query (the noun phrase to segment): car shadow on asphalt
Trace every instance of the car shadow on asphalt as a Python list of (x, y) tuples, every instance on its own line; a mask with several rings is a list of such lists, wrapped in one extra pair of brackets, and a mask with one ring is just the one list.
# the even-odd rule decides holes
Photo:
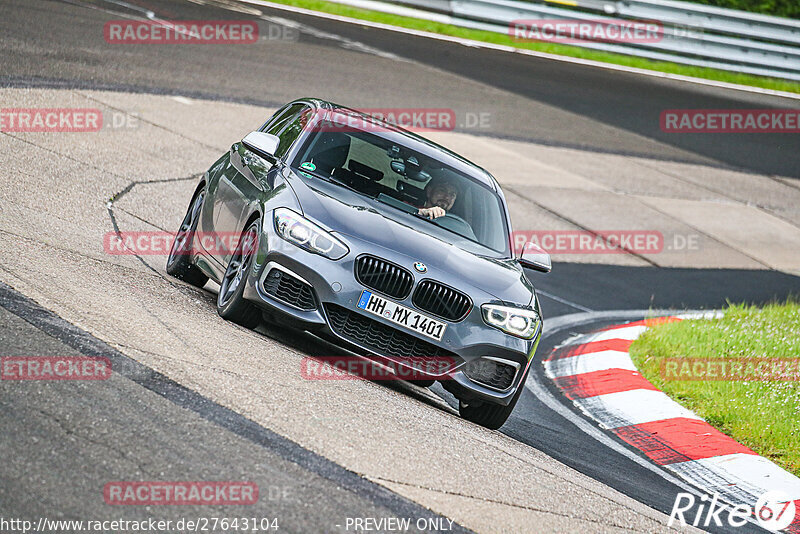
[[(306, 331), (296, 329), (284, 324), (272, 324), (266, 320), (253, 330), (247, 330), (280, 343), (289, 348), (314, 358), (320, 359), (326, 357), (351, 357), (357, 354)], [(398, 378), (385, 380), (368, 380), (371, 382), (443, 411), (452, 415), (458, 416), (457, 403), (452, 395), (448, 393), (437, 383), (429, 388), (420, 387)], [(197, 290), (197, 294), (208, 307), (210, 313), (216, 313), (215, 305), (219, 286), (210, 281), (203, 289)], [(238, 328), (244, 328), (229, 322), (231, 326)]]

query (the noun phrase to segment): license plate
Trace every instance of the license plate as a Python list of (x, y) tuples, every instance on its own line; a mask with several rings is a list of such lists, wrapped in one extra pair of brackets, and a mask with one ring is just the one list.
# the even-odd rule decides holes
[(364, 289), (360, 297), (357, 307), (375, 315), (380, 316), (394, 323), (430, 338), (440, 341), (448, 324), (419, 313), (411, 309), (376, 295)]

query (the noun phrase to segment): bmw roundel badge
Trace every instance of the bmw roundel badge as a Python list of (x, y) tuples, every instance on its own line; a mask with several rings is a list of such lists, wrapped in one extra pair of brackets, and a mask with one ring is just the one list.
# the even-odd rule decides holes
[(424, 273), (428, 270), (425, 264), (421, 262), (415, 262), (413, 265), (416, 271), (420, 273)]

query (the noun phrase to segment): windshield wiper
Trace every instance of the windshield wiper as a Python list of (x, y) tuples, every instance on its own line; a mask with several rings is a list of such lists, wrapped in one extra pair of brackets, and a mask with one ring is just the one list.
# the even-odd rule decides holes
[(331, 175), (322, 179), (327, 179), (326, 180), (341, 186), (352, 191), (370, 198), (367, 194), (355, 188), (339, 179)]
[(379, 193), (374, 199), (384, 204), (393, 207), (402, 211), (406, 213), (413, 214), (418, 214), (418, 209), (407, 203), (384, 193)]

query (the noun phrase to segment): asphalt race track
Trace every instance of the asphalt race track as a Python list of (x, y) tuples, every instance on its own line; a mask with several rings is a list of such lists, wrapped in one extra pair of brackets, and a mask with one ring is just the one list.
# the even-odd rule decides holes
[[(665, 518), (682, 486), (627, 454), (588, 435), (575, 421), (581, 418), (551, 387), (536, 364), (516, 410), (498, 433), (458, 420), (453, 398), (437, 385), (427, 391), (407, 384), (354, 381), (320, 385), (301, 380), (296, 369), (301, 357), (334, 354), (338, 349), (305, 334), (266, 325), (254, 333), (222, 321), (214, 311), (215, 288), (196, 290), (165, 275), (161, 256), (107, 257), (100, 247), (103, 233), (119, 228), (175, 230), (200, 172), (280, 103), (302, 96), (316, 96), (359, 108), (421, 107), (454, 109), (458, 118), (486, 114), (492, 121), (478, 130), (462, 123), (455, 129), (476, 143), (505, 141), (520, 146), (709, 169), (710, 176), (754, 174), (792, 194), (800, 192), (800, 139), (782, 134), (669, 135), (658, 129), (660, 110), (686, 108), (724, 109), (797, 107), (796, 101), (487, 50), (261, 7), (261, 28), (288, 28), (283, 38), (256, 45), (110, 46), (102, 40), (103, 22), (142, 15), (144, 9), (173, 20), (253, 19), (252, 6), (226, 1), (0, 0), (0, 108), (66, 107), (91, 100), (105, 110), (138, 110), (142, 126), (134, 133), (105, 132), (92, 139), (0, 133), (0, 157), (4, 164), (0, 203), (0, 356), (81, 355), (110, 357), (116, 374), (101, 383), (0, 383), (0, 517), (67, 519), (175, 519), (218, 515), (278, 518), (283, 532), (347, 532), (348, 518), (422, 518), (426, 530), (447, 532), (668, 531)], [(572, 335), (643, 316), (647, 309), (714, 309), (730, 301), (762, 303), (800, 293), (799, 268), (765, 269), (763, 257), (744, 249), (762, 268), (706, 268), (687, 262), (667, 265), (645, 258), (580, 263), (558, 256), (551, 274), (527, 273), (540, 292), (547, 327), (538, 352), (540, 357)], [(260, 487), (260, 500), (244, 513), (232, 507), (111, 507), (102, 500), (102, 485), (112, 480), (251, 480)], [(796, 212), (781, 212), (782, 221), (797, 221)]]

